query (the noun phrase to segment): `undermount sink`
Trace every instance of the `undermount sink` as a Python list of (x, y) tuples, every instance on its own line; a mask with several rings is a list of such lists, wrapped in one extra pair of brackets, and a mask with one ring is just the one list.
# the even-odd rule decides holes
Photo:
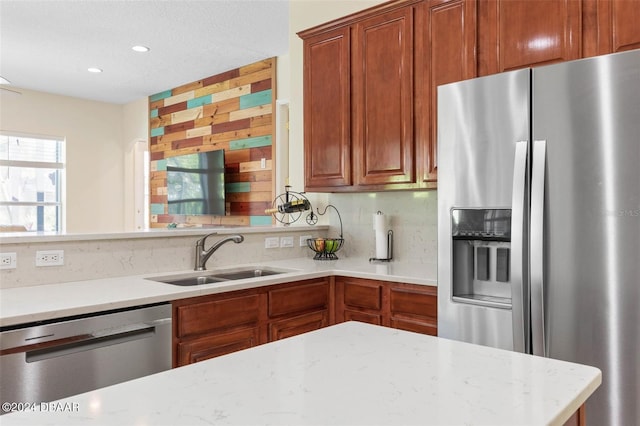
[(250, 278), (254, 278), (264, 276), (275, 275), (283, 273), (283, 271), (279, 271), (268, 269), (257, 268), (255, 269), (249, 269), (223, 273), (216, 273), (213, 277), (224, 280), (233, 280)]
[(155, 278), (151, 278), (150, 280), (162, 282), (164, 283), (182, 286), (189, 286), (206, 284), (224, 281), (215, 277), (210, 276), (196, 275), (198, 276), (185, 275), (184, 277), (171, 279), (168, 277), (165, 279)]
[(175, 285), (184, 286), (191, 286), (236, 280), (252, 278), (257, 278), (265, 276), (281, 274), (290, 271), (279, 270), (257, 267), (248, 267), (240, 269), (235, 269), (219, 271), (202, 271), (178, 275), (147, 278), (149, 280)]

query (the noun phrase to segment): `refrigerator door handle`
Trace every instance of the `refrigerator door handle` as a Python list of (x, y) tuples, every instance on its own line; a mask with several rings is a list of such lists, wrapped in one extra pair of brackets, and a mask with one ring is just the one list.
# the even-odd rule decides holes
[(531, 193), (531, 245), (530, 264), (531, 286), (531, 319), (532, 341), (532, 354), (540, 356), (547, 356), (545, 333), (544, 308), (544, 210), (545, 188), (546, 158), (546, 140), (536, 140), (533, 144), (533, 153)]
[(511, 259), (511, 269), (512, 273), (511, 282), (511, 296), (513, 331), (513, 351), (529, 353), (529, 310), (527, 262), (525, 261), (527, 254), (527, 245), (528, 191), (527, 167), (528, 157), (528, 141), (520, 141), (516, 143), (512, 192)]

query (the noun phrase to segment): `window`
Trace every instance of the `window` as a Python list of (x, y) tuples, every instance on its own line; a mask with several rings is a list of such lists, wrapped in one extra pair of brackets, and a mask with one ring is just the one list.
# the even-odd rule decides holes
[(63, 231), (62, 220), (63, 207), (62, 196), (64, 185), (64, 140), (57, 138), (36, 137), (0, 134), (0, 231)]

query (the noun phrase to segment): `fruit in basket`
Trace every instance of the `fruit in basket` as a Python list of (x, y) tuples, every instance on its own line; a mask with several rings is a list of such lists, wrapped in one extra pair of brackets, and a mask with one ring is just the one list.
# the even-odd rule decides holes
[(323, 252), (325, 249), (325, 240), (322, 238), (317, 238), (315, 241), (315, 247), (316, 251), (321, 252)]
[(334, 239), (328, 239), (326, 240), (325, 241), (325, 251), (328, 253), (332, 253), (336, 251), (338, 247), (338, 241)]

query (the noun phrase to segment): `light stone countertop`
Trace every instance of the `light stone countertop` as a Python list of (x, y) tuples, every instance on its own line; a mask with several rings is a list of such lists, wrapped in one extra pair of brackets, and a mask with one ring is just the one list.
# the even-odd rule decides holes
[(331, 261), (315, 261), (309, 258), (293, 259), (236, 265), (224, 268), (211, 268), (209, 272), (250, 266), (280, 268), (291, 271), (282, 274), (187, 287), (171, 285), (145, 279), (151, 277), (169, 276), (184, 273), (193, 273), (193, 270), (100, 279), (6, 289), (0, 290), (0, 327), (9, 326), (128, 307), (170, 301), (185, 298), (225, 292), (287, 282), (336, 275), (436, 286), (436, 268), (425, 264), (395, 262), (383, 263), (372, 263), (365, 259), (342, 259)]
[(347, 322), (209, 360), (63, 399), (45, 406), (46, 411), (12, 413), (2, 417), (2, 425), (125, 425), (361, 425), (561, 425), (579, 408), (601, 383), (601, 372), (597, 368), (356, 322)]

